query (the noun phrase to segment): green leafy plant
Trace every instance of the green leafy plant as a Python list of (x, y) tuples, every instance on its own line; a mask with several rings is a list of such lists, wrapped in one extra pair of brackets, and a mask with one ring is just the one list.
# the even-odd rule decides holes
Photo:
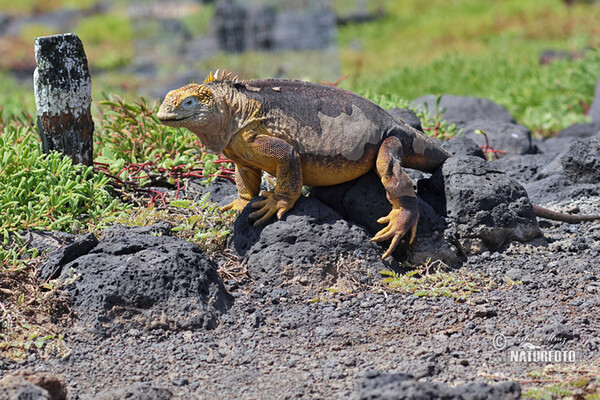
[(584, 367), (579, 366), (572, 371), (564, 371), (558, 374), (541, 371), (533, 371), (529, 374), (535, 382), (543, 385), (539, 386), (531, 386), (532, 381), (524, 384), (522, 395), (523, 399), (548, 400), (568, 398), (572, 398), (586, 400), (596, 400), (600, 399), (600, 378), (597, 377), (597, 371), (590, 370)]
[(108, 215), (123, 209), (124, 205), (110, 194), (108, 186), (108, 177), (94, 173), (93, 168), (80, 165), (73, 165), (71, 159), (56, 152), (43, 155), (40, 143), (32, 127), (18, 122), (7, 123), (3, 121), (3, 131), (0, 135), (0, 237), (2, 244), (0, 251), (0, 259), (3, 265), (18, 268), (24, 266), (20, 261), (27, 253), (19, 244), (18, 231), (29, 229), (70, 231), (85, 224), (95, 224)]
[(100, 150), (95, 163), (123, 184), (134, 182), (141, 186), (151, 183), (161, 185), (176, 185), (179, 178), (202, 178), (207, 182), (219, 176), (231, 178), (233, 171), (231, 163), (219, 156), (206, 151), (198, 139), (189, 131), (182, 129), (175, 129), (164, 126), (156, 117), (159, 104), (149, 107), (143, 98), (138, 101), (128, 102), (114, 95), (110, 100), (102, 101), (102, 105), (100, 127), (96, 135), (96, 148)]
[(93, 67), (104, 69), (111, 69), (127, 65), (133, 57), (134, 52), (133, 47), (133, 34), (130, 22), (128, 18), (118, 14), (114, 13), (112, 14), (96, 14), (87, 18), (80, 20), (76, 26), (75, 31), (81, 39), (85, 46), (88, 59), (90, 63)]
[(402, 275), (388, 270), (381, 271), (384, 278), (382, 282), (385, 289), (401, 292), (411, 293), (419, 297), (438, 297), (442, 296), (455, 298), (463, 300), (470, 295), (481, 291), (481, 289), (488, 288), (495, 285), (490, 279), (465, 270), (447, 271), (448, 267), (440, 261), (433, 262), (429, 261)]
[(172, 224), (175, 235), (196, 244), (209, 254), (221, 253), (224, 249), (227, 237), (231, 231), (231, 226), (235, 218), (235, 211), (221, 212), (219, 206), (210, 200), (209, 193), (205, 193), (197, 200), (181, 200), (173, 199), (164, 194), (164, 206), (160, 207), (152, 205), (148, 207), (142, 207), (132, 208), (110, 218), (106, 218), (103, 222), (105, 225), (120, 224), (131, 226), (144, 226), (151, 225), (159, 221), (166, 221)]

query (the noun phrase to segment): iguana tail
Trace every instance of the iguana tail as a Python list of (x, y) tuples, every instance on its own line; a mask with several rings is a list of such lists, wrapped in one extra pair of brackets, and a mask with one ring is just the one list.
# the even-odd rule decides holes
[(600, 215), (595, 215), (591, 214), (585, 215), (579, 215), (567, 214), (554, 211), (537, 205), (533, 205), (535, 215), (538, 217), (553, 220), (570, 223), (577, 223), (585, 221), (589, 221), (600, 220)]

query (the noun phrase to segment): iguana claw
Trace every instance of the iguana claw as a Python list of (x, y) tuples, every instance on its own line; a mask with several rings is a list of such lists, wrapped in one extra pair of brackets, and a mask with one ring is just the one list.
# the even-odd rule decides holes
[(391, 243), (387, 251), (383, 254), (382, 259), (384, 259), (391, 255), (395, 249), (399, 241), (406, 233), (410, 231), (409, 245), (411, 244), (416, 236), (419, 214), (405, 209), (392, 209), (388, 215), (377, 220), (377, 222), (383, 224), (388, 224), (387, 226), (378, 232), (371, 240), (373, 242), (378, 242), (392, 239)]
[(254, 223), (255, 226), (265, 225), (272, 216), (276, 215), (278, 219), (281, 219), (285, 213), (291, 209), (296, 202), (287, 197), (270, 192), (261, 192), (260, 196), (265, 197), (265, 200), (258, 201), (252, 204), (252, 207), (258, 209), (250, 214), (248, 218), (251, 219), (257, 219)]

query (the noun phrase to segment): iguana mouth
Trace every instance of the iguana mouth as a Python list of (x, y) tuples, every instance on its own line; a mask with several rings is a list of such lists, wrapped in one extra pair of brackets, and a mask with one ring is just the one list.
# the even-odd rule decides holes
[(163, 114), (159, 113), (158, 112), (157, 117), (161, 122), (181, 122), (189, 119), (195, 116), (195, 114), (187, 116), (181, 117), (180, 117), (175, 114)]

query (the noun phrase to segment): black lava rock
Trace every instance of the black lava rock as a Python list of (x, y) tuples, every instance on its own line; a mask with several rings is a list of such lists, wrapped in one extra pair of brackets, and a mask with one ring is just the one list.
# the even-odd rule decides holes
[(108, 390), (101, 393), (94, 399), (99, 400), (119, 400), (123, 399), (142, 400), (171, 400), (173, 396), (172, 392), (166, 388), (156, 387), (148, 383), (137, 383), (121, 388)]
[[(440, 97), (438, 111), (443, 112), (443, 118), (450, 123), (460, 123), (480, 119), (492, 120), (509, 123), (515, 123), (514, 117), (502, 106), (488, 99), (468, 96), (460, 96), (445, 94)], [(437, 96), (433, 95), (425, 95), (414, 100), (413, 104), (417, 107), (428, 110), (431, 113), (435, 112)]]
[(600, 182), (600, 137), (594, 137), (577, 141), (570, 146), (566, 153), (561, 156), (560, 161), (564, 174), (572, 181), (578, 183), (596, 183)]
[(315, 198), (301, 197), (292, 210), (287, 213), (282, 220), (276, 220), (263, 227), (255, 227), (248, 220), (252, 202), (245, 208), (235, 222), (228, 246), (237, 252), (243, 259), (251, 278), (259, 282), (267, 282), (275, 286), (286, 285), (299, 281), (303, 286), (323, 289), (333, 286), (338, 279), (343, 279), (344, 271), (340, 272), (339, 267), (343, 264), (352, 266), (351, 270), (363, 279), (376, 276), (379, 270), (391, 266), (381, 260), (382, 249), (369, 242), (370, 236), (362, 227), (345, 221), (340, 215)]
[(462, 135), (450, 139), (442, 143), (442, 147), (454, 156), (474, 156), (479, 157), (485, 160), (486, 158), (480, 146), (471, 138)]
[(200, 248), (181, 239), (151, 234), (165, 228), (159, 225), (156, 229), (146, 227), (132, 228), (117, 226), (105, 231), (104, 236), (92, 250), (64, 265), (60, 277), (63, 282), (70, 282), (65, 286), (71, 297), (74, 308), (84, 326), (94, 333), (110, 333), (133, 328), (175, 330), (182, 329), (215, 328), (219, 317), (232, 305), (232, 298), (226, 291), (216, 272), (216, 265)]
[[(456, 230), (456, 234), (462, 251), (466, 254), (475, 254), (488, 250), (493, 250), (512, 240), (527, 241), (541, 235), (531, 204), (523, 187), (489, 163), (477, 157), (462, 156), (449, 158), (440, 169), (434, 173), (429, 181), (420, 183), (419, 192), (424, 194), (427, 201), (428, 196), (440, 196), (441, 188), (444, 187), (445, 209), (435, 211), (446, 214), (449, 222)], [(438, 199), (433, 202), (440, 204)]]
[[(495, 153), (499, 157), (514, 154), (535, 154), (538, 150), (532, 143), (530, 130), (524, 126), (515, 123), (489, 119), (477, 119), (457, 124), (457, 128), (462, 129), (464, 137), (472, 139), (480, 146), (489, 145), (493, 150), (500, 151)], [(475, 132), (482, 129), (486, 134), (487, 138), (482, 134)]]
[(412, 375), (402, 373), (394, 374), (370, 373), (362, 381), (357, 394), (352, 398), (358, 400), (427, 400), (431, 399), (458, 400), (476, 399), (481, 400), (506, 400), (519, 399), (521, 393), (519, 384), (515, 382), (504, 382), (498, 385), (492, 385), (476, 383), (471, 383), (455, 387), (451, 387), (441, 383), (421, 382), (416, 381)]

